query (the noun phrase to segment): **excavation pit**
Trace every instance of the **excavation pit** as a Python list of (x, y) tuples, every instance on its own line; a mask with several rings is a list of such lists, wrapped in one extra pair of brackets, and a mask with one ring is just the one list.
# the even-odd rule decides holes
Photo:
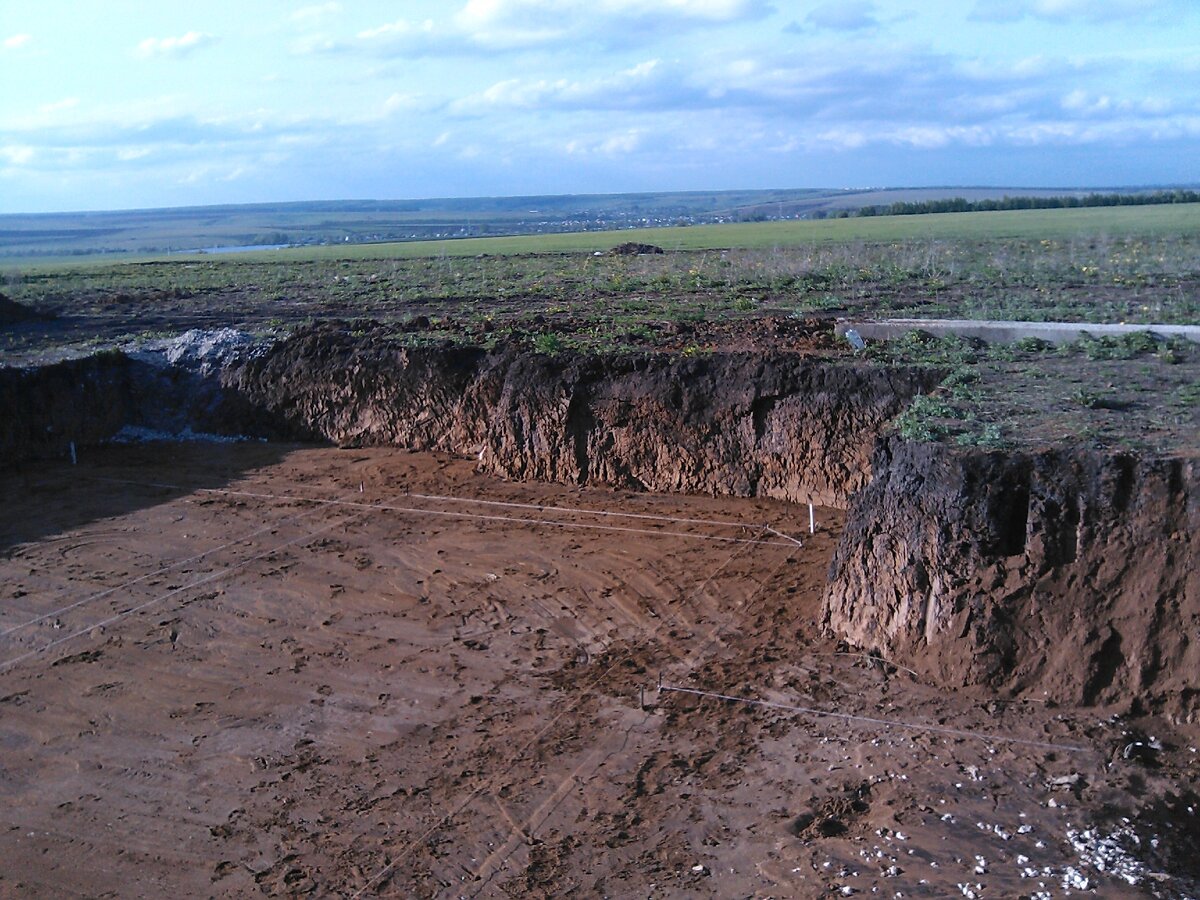
[[(1, 737), (4, 753), (0, 889), (26, 896), (127, 893), (132, 884), (175, 895), (291, 894), (417, 896), (550, 896), (574, 889), (588, 894), (815, 895), (832, 888), (950, 891), (967, 877), (1009, 895), (1028, 889), (1027, 869), (1056, 885), (1086, 863), (1068, 838), (1086, 819), (1119, 844), (1159, 835), (1158, 849), (1130, 863), (1135, 878), (1180, 865), (1169, 824), (1179, 819), (1170, 773), (1187, 764), (1186, 745), (1137, 750), (1119, 722), (1035, 703), (998, 701), (986, 691), (947, 692), (886, 661), (844, 647), (818, 632), (821, 596), (845, 513), (819, 506), (809, 535), (807, 506), (763, 498), (706, 497), (498, 480), (478, 473), (475, 460), (387, 448), (349, 449), (249, 443), (105, 447), (82, 453), (77, 465), (31, 462), (3, 475)], [(1132, 807), (1125, 798), (1133, 777), (1159, 806)], [(1101, 818), (1124, 804), (1132, 825)], [(1125, 883), (1088, 868), (1094, 885)]]

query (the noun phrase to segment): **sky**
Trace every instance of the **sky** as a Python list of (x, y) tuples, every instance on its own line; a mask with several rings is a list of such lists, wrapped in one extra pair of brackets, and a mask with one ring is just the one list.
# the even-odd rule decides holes
[(0, 5), (0, 213), (139, 208), (226, 203), (365, 198), (378, 199), (748, 188), (985, 185), (1043, 187), (1094, 187), (1200, 183), (1200, 0), (491, 0), (291, 2), (276, 0), (127, 2), (118, 0), (1, 0)]

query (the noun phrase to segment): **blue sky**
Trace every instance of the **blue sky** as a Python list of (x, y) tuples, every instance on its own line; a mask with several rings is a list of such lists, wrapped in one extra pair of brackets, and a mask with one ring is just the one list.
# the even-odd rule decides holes
[(886, 185), (1116, 186), (1200, 182), (1200, 3), (1195, 0), (804, 0), (444, 0), (440, 2), (281, 2), (262, 0), (145, 3), (120, 0), (4, 0), (0, 7), (0, 212), (102, 209), (310, 199), (385, 198), (772, 187), (860, 187)]

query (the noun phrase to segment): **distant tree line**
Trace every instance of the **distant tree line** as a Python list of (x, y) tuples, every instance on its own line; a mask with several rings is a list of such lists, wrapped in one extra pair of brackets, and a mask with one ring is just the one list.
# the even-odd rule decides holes
[(845, 209), (828, 213), (829, 217), (844, 218), (855, 216), (919, 215), (937, 213), (1070, 208), (1200, 203), (1200, 191), (1184, 190), (1173, 190), (1148, 193), (1094, 193), (1081, 196), (1060, 196), (1046, 197), (1016, 196), (970, 201), (962, 197), (914, 202), (900, 201), (885, 205), (864, 206), (856, 210)]

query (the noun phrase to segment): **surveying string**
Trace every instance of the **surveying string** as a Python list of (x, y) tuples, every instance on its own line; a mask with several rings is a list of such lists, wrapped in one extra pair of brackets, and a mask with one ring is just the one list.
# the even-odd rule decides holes
[[(483, 515), (389, 505), (371, 504), (260, 492), (213, 488), (196, 488), (194, 492), (277, 500), (302, 500), (311, 502), (437, 515), (554, 525), (586, 529), (622, 531), (632, 533), (669, 535), (724, 542), (741, 542), (745, 539), (667, 531), (643, 530), (613, 526), (590, 525), (552, 520)], [(707, 525), (719, 527), (766, 530), (782, 540), (802, 547), (800, 540), (769, 526), (760, 523), (664, 516), (644, 513), (628, 513), (616, 511), (458, 497), (449, 495), (430, 495), (418, 493), (407, 493), (410, 498), (440, 502), (452, 502), (584, 515), (627, 518), (685, 524)], [(185, 490), (183, 486), (166, 483), (142, 482), (120, 479), (98, 479), (155, 488)], [(754, 542), (781, 545), (777, 542), (759, 540)]]
[(584, 508), (489, 500), (441, 495), (429, 495), (417, 493), (408, 493), (410, 497), (426, 500), (465, 503), (545, 511), (576, 513), (592, 515), (654, 520), (685, 524), (704, 524), (725, 527), (748, 528), (761, 528), (760, 524), (717, 520), (674, 517), (642, 513), (632, 513)]
[(348, 524), (361, 516), (351, 516), (338, 522), (328, 524), (314, 531), (289, 540), (224, 569), (208, 575), (161, 595), (122, 611), (11, 659), (0, 663), (0, 672), (4, 672), (22, 662), (39, 655), (55, 647), (115, 622), (169, 598), (224, 578), (230, 574), (290, 546), (309, 540), (323, 533)]
[[(741, 538), (663, 530), (631, 528), (623, 526), (565, 522), (556, 520), (436, 510), (393, 504), (379, 504), (268, 493), (219, 489), (198, 489), (197, 492), (211, 493), (220, 495), (292, 502), (308, 502), (325, 505), (342, 506), (358, 509), (408, 513), (427, 516), (534, 525), (671, 537), (724, 543), (749, 544), (784, 547), (799, 543), (795, 539), (783, 535), (781, 540), (765, 540), (757, 538)], [(765, 526), (749, 526), (763, 530)]]
[(245, 535), (198, 554), (174, 562), (118, 585), (88, 596), (64, 606), (36, 616), (23, 622), (8, 627), (0, 632), (0, 637), (5, 637), (23, 629), (55, 617), (87, 604), (131, 587), (141, 582), (161, 575), (188, 564), (197, 562), (211, 555), (247, 541), (264, 533), (275, 529), (285, 522), (293, 522), (320, 510), (320, 505), (311, 509), (286, 518), (278, 522), (272, 522)]
[(1012, 737), (978, 733), (941, 726), (928, 725), (822, 710), (809, 707), (789, 705), (762, 700), (741, 697), (664, 684), (659, 686), (661, 692), (687, 694), (774, 709), (887, 727), (923, 731), (991, 743), (1005, 743), (1051, 750), (1083, 753), (1096, 752), (1086, 747), (1037, 741)]
[[(612, 660), (604, 670), (582, 685), (577, 696), (550, 718), (517, 752), (507, 763), (497, 771), (480, 779), (476, 786), (464, 799), (447, 811), (443, 810), (444, 815), (425, 831), (402, 846), (398, 853), (373, 875), (361, 888), (351, 895), (351, 900), (356, 900), (396, 869), (399, 864), (411, 854), (416, 847), (457, 815), (486, 790), (491, 788), (504, 776), (521, 762), (525, 753), (540, 742), (544, 736), (562, 717), (575, 710), (592, 692), (597, 685), (624, 662), (632, 657), (632, 649), (626, 649)], [(749, 548), (744, 544), (755, 543), (771, 543), (763, 541), (742, 541), (743, 546), (735, 548), (724, 562), (704, 580), (694, 593), (697, 597), (719, 575)], [(646, 633), (646, 640), (651, 642), (666, 625), (665, 620), (661, 620)]]

